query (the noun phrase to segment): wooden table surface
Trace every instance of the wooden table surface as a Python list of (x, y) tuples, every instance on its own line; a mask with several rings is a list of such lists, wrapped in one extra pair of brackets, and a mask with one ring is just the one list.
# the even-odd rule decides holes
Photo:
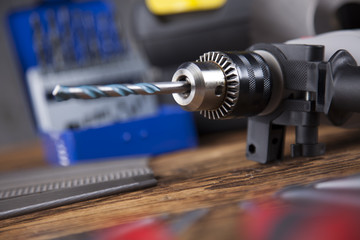
[[(320, 132), (320, 141), (327, 144), (327, 151), (325, 155), (320, 157), (289, 159), (289, 143), (294, 139), (293, 131), (287, 131), (286, 156), (284, 161), (263, 165), (245, 159), (245, 152), (246, 132), (238, 132), (215, 134), (200, 138), (200, 148), (160, 156), (152, 159), (150, 163), (159, 182), (157, 186), (139, 191), (120, 194), (82, 202), (12, 218), (0, 221), (0, 239), (43, 239), (56, 238), (114, 226), (126, 222), (146, 217), (161, 215), (165, 213), (176, 214), (200, 208), (209, 208), (208, 217), (201, 220), (197, 225), (181, 235), (181, 239), (233, 239), (234, 233), (228, 230), (233, 229), (239, 201), (268, 197), (283, 187), (293, 184), (304, 184), (325, 178), (344, 176), (360, 172), (360, 130), (339, 129), (332, 127), (321, 127)], [(44, 164), (39, 143), (35, 145), (6, 151), (0, 154), (0, 171), (38, 166)]]

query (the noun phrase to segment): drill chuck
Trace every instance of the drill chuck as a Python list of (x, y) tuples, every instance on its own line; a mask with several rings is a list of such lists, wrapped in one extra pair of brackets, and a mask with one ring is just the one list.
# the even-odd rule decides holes
[(270, 68), (263, 58), (258, 54), (254, 52), (208, 52), (201, 56), (197, 62), (189, 62), (182, 64), (174, 74), (172, 81), (177, 82), (187, 81), (191, 86), (190, 92), (186, 93), (177, 93), (173, 94), (175, 101), (186, 110), (191, 111), (200, 111), (203, 116), (210, 119), (222, 119), (243, 116), (253, 116), (262, 112), (266, 107), (269, 102), (271, 95), (272, 82)]

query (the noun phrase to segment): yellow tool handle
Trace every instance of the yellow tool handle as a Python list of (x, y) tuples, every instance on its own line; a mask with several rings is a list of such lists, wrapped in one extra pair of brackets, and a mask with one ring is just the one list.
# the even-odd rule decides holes
[(183, 13), (189, 12), (213, 10), (221, 8), (225, 4), (227, 0), (146, 0), (146, 4), (148, 8), (153, 14), (158, 15), (167, 15)]

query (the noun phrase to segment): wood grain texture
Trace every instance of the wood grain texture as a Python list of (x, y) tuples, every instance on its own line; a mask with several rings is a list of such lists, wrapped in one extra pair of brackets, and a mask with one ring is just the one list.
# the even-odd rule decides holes
[(32, 168), (45, 165), (45, 161), (43, 156), (43, 152), (40, 145), (40, 142), (33, 142), (31, 143), (25, 144), (21, 146), (14, 147), (10, 147), (5, 149), (1, 149), (0, 154), (0, 174), (5, 171), (14, 170), (18, 170)]
[[(151, 161), (151, 165), (159, 181), (158, 186), (143, 190), (110, 196), (47, 210), (0, 221), (0, 239), (45, 239), (59, 237), (114, 226), (118, 224), (145, 217), (159, 215), (165, 213), (178, 213), (204, 207), (209, 207), (214, 209), (212, 218), (205, 220), (203, 233), (208, 233), (211, 225), (227, 228), (226, 219), (234, 218), (232, 208), (241, 201), (271, 196), (275, 192), (285, 186), (293, 184), (304, 184), (328, 177), (338, 177), (353, 174), (360, 171), (360, 130), (339, 129), (331, 127), (322, 127), (320, 131), (320, 141), (327, 144), (327, 154), (319, 157), (290, 159), (288, 146), (285, 161), (262, 165), (245, 159), (246, 132), (236, 132), (219, 134), (203, 137), (199, 148), (156, 157)], [(199, 239), (203, 228), (189, 229), (189, 234), (184, 234), (183, 239)], [(23, 155), (32, 159), (41, 158), (41, 151), (28, 149)], [(294, 137), (293, 133), (288, 131), (286, 147)], [(7, 153), (5, 157), (10, 161), (12, 155)], [(4, 159), (0, 157), (0, 162), (4, 163)], [(22, 160), (16, 155), (18, 161)]]

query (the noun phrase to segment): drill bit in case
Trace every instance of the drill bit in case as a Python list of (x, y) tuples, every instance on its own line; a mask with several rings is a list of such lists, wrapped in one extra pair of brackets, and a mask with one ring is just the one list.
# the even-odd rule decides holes
[[(36, 126), (42, 137), (48, 159), (52, 162), (63, 165), (86, 160), (127, 155), (150, 154), (156, 153), (149, 146), (155, 146), (161, 143), (172, 142), (176, 136), (176, 143), (179, 138), (176, 128), (168, 133), (158, 136), (155, 141), (149, 134), (150, 130), (143, 127), (133, 131), (127, 130), (120, 126), (126, 126), (130, 130), (133, 121), (143, 121), (144, 126), (153, 128), (164, 123), (168, 116), (164, 111), (153, 96), (132, 95), (129, 99), (121, 98), (98, 99), (91, 101), (76, 101), (58, 102), (54, 100), (51, 94), (54, 87), (59, 84), (71, 86), (82, 85), (93, 85), (130, 82), (137, 83), (152, 80), (152, 73), (147, 63), (140, 55), (135, 47), (128, 42), (128, 37), (121, 28), (116, 26), (112, 11), (114, 7), (109, 1), (87, 1), (83, 2), (61, 1), (45, 1), (39, 6), (11, 13), (8, 18), (11, 32), (25, 80), (25, 86), (29, 97)], [(193, 132), (183, 140), (183, 144), (172, 146), (164, 145), (163, 151), (157, 153), (195, 146), (197, 141)], [(190, 132), (194, 130), (192, 121), (187, 121), (182, 126)], [(152, 143), (145, 140), (139, 144), (132, 140), (144, 135)], [(179, 119), (192, 118), (188, 113), (178, 111), (174, 116), (185, 115)], [(131, 135), (130, 140), (123, 142), (123, 135)], [(78, 137), (80, 133), (85, 134), (86, 138)], [(194, 138), (190, 145), (187, 138)]]

